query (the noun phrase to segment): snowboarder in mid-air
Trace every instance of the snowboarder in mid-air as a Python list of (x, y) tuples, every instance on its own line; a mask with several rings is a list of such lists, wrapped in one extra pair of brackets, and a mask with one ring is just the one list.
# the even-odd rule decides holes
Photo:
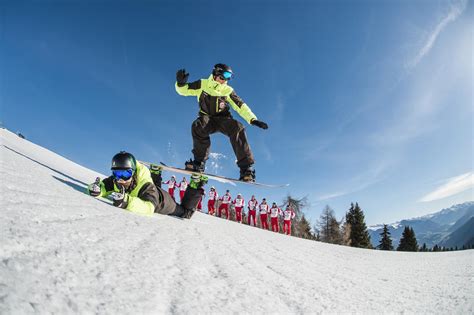
[(248, 181), (255, 181), (254, 159), (247, 138), (243, 124), (233, 118), (230, 111), (229, 105), (244, 119), (250, 124), (266, 130), (268, 126), (265, 122), (258, 120), (256, 116), (251, 110), (227, 83), (233, 76), (233, 70), (227, 65), (219, 63), (215, 65), (211, 75), (206, 79), (201, 79), (188, 84), (188, 74), (185, 69), (177, 70), (175, 87), (178, 94), (185, 96), (196, 96), (199, 103), (199, 117), (193, 122), (192, 126), (193, 148), (194, 160), (187, 161), (185, 164), (186, 169), (194, 171), (204, 172), (206, 160), (208, 159), (211, 142), (210, 135), (217, 132), (222, 133), (229, 137), (232, 146), (237, 159), (237, 164), (240, 169), (240, 175), (239, 180)]
[(159, 187), (160, 182), (153, 182), (152, 176), (149, 169), (141, 163), (137, 162), (134, 156), (126, 152), (122, 151), (113, 157), (111, 169), (113, 175), (101, 180), (98, 177), (94, 183), (88, 185), (88, 191), (91, 196), (96, 197), (110, 197), (113, 201), (114, 206), (133, 212), (140, 214), (149, 215), (156, 213), (186, 218), (191, 218), (202, 195), (203, 190), (203, 186), (207, 181), (207, 177), (200, 174), (193, 174), (190, 182), (180, 204), (176, 203), (170, 194)]

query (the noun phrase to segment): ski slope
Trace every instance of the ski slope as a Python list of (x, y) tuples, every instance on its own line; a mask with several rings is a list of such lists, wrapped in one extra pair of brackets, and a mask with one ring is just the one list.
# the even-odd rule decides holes
[(246, 226), (198, 213), (189, 221), (159, 214), (145, 218), (114, 207), (107, 201), (92, 198), (84, 193), (85, 185), (101, 175), (27, 141), (4, 129), (0, 129), (0, 170), (1, 184), (0, 215), (0, 314), (58, 313), (157, 314), (166, 313), (278, 313), (282, 314), (367, 312), (376, 313), (397, 312), (451, 314), (474, 314), (474, 251), (431, 253), (403, 253), (358, 249), (299, 239)]

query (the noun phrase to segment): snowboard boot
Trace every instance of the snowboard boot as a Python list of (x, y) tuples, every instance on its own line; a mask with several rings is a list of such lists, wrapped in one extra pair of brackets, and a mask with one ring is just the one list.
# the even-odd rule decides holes
[(197, 189), (201, 189), (208, 181), (208, 177), (204, 175), (202, 175), (198, 173), (193, 173), (190, 178), (191, 182), (190, 180), (189, 186), (192, 188)]
[(158, 187), (161, 188), (162, 182), (162, 166), (154, 164), (151, 164), (150, 167), (150, 172), (153, 182), (157, 188)]
[(160, 175), (163, 169), (164, 168), (160, 165), (154, 164), (150, 164), (149, 170), (150, 168), (150, 173)]
[(208, 177), (197, 173), (191, 174), (191, 180), (187, 189), (183, 197), (181, 204), (182, 208), (184, 208), (184, 212), (181, 217), (185, 218), (190, 219), (196, 210), (198, 204), (204, 194), (204, 189), (202, 188), (208, 181)]
[(185, 162), (185, 169), (191, 171), (202, 173), (205, 171), (205, 162), (190, 159), (190, 160)]
[(251, 165), (244, 167), (240, 167), (240, 176), (239, 180), (247, 182), (255, 182), (255, 171), (252, 165)]

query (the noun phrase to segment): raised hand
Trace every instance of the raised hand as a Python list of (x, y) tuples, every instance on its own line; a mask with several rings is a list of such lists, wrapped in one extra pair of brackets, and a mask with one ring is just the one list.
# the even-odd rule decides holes
[(88, 187), (89, 194), (94, 197), (95, 197), (99, 196), (101, 192), (100, 181), (100, 177), (97, 177), (94, 183), (90, 184)]
[(187, 82), (189, 76), (189, 72), (188, 74), (185, 69), (181, 69), (177, 71), (176, 76), (176, 80), (178, 84), (178, 86), (184, 86)]

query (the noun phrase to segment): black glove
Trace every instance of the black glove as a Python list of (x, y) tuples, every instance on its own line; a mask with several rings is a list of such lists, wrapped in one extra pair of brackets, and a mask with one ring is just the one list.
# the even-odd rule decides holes
[(113, 200), (113, 205), (120, 208), (124, 209), (127, 207), (128, 203), (128, 194), (126, 194), (124, 186), (120, 185), (119, 188), (122, 191), (118, 192), (113, 192), (111, 195), (111, 196)]
[(187, 74), (185, 69), (181, 69), (177, 71), (176, 76), (176, 80), (179, 87), (184, 86), (187, 82), (189, 74), (188, 72)]
[(268, 125), (265, 122), (254, 119), (254, 120), (251, 121), (251, 125), (253, 125), (263, 129), (268, 129)]
[(89, 194), (94, 197), (95, 197), (99, 196), (101, 192), (100, 183), (100, 179), (101, 178), (97, 177), (94, 183), (90, 184), (88, 187)]

